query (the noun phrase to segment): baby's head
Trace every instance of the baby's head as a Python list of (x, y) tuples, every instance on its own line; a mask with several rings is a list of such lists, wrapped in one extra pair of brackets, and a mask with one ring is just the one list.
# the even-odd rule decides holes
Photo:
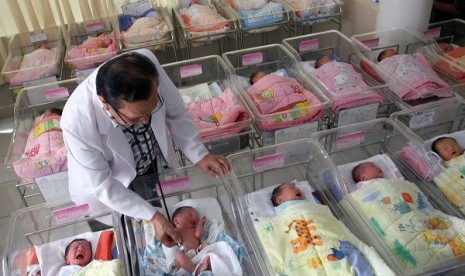
[(352, 174), (353, 180), (357, 183), (361, 181), (364, 181), (379, 178), (383, 178), (384, 176), (383, 172), (382, 171), (378, 166), (371, 162), (363, 162), (358, 165), (352, 170)]
[(454, 138), (450, 137), (442, 137), (435, 140), (432, 145), (432, 151), (438, 154), (444, 161), (448, 161), (456, 157), (460, 156), (463, 152), (463, 150)]
[(267, 74), (262, 71), (258, 71), (254, 73), (253, 73), (250, 78), (250, 84), (252, 84), (252, 85), (262, 78), (266, 76), (266, 75)]
[(322, 66), (327, 63), (330, 63), (331, 61), (331, 60), (327, 55), (326, 57), (325, 55), (320, 57), (316, 60), (315, 65), (315, 67), (316, 69)]
[(62, 109), (56, 108), (47, 108), (49, 109), (45, 109), (43, 113), (43, 117), (47, 117), (49, 116), (56, 115), (61, 116), (62, 114)]
[(272, 194), (271, 199), (273, 206), (278, 206), (286, 201), (293, 200), (303, 200), (305, 199), (300, 189), (298, 188), (293, 184), (289, 182), (287, 182), (280, 185), (273, 190)]
[(88, 240), (84, 239), (76, 239), (67, 245), (65, 252), (65, 261), (67, 265), (71, 265), (86, 266), (92, 259), (92, 248), (91, 244)]
[(192, 207), (188, 206), (178, 207), (173, 213), (172, 218), (173, 223), (175, 227), (181, 229), (186, 228), (190, 228), (194, 227), (198, 224), (199, 220), (199, 215), (197, 211)]
[(391, 49), (385, 49), (387, 50), (383, 50), (378, 56), (377, 61), (379, 62), (386, 58), (391, 57), (398, 54), (397, 53), (395, 50)]

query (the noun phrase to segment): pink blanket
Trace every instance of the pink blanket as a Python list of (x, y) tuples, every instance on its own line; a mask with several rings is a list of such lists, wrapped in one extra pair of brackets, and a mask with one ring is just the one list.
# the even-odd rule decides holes
[(90, 37), (86, 40), (80, 45), (72, 47), (67, 53), (68, 61), (74, 69), (83, 70), (92, 68), (96, 67), (101, 64), (113, 57), (117, 55), (117, 47), (116, 40), (114, 32), (110, 34), (102, 34), (96, 37)]
[(434, 91), (434, 90), (450, 86), (440, 78), (434, 71), (429, 64), (428, 60), (420, 53), (415, 53), (413, 54), (400, 54), (389, 57), (379, 62), (379, 66), (383, 68), (410, 86), (411, 87), (406, 87), (399, 84), (394, 84), (392, 88), (393, 91), (397, 96), (406, 101), (435, 96), (441, 98), (450, 97), (454, 96), (449, 91), (443, 90)]
[(381, 104), (384, 103), (384, 98), (379, 94), (369, 90), (370, 86), (364, 81), (362, 75), (356, 71), (352, 65), (335, 61), (333, 62), (327, 63), (315, 70), (314, 75), (320, 79), (329, 89), (329, 96), (333, 101), (331, 108), (332, 112), (337, 112), (341, 110), (369, 104), (377, 103)]
[(221, 29), (228, 28), (228, 21), (218, 13), (214, 7), (206, 5), (193, 4), (187, 9), (181, 9), (180, 13), (183, 20), (187, 28), (187, 32), (197, 32), (212, 31)]
[(60, 172), (67, 170), (67, 152), (64, 143), (62, 132), (60, 126), (60, 116), (56, 115), (52, 115), (39, 120), (34, 126), (30, 132), (27, 141), (23, 156), (13, 164), (14, 170), (17, 176), (27, 181), (33, 181), (34, 178)]
[(298, 82), (294, 78), (278, 76), (279, 75), (269, 74), (264, 77), (251, 86), (246, 92), (247, 97), (252, 101), (253, 105), (257, 111), (257, 123), (260, 128), (264, 130), (274, 130), (292, 126), (303, 122), (318, 120), (323, 114), (324, 108), (320, 107), (321, 102), (314, 94), (307, 90)]
[(207, 100), (198, 101), (192, 102), (187, 105), (188, 109), (198, 128), (203, 139), (204, 138), (213, 137), (223, 135), (239, 133), (248, 123), (247, 121), (249, 117), (245, 109), (231, 90), (228, 87), (220, 96)]
[(58, 74), (57, 62), (57, 55), (56, 51), (43, 47), (37, 49), (32, 52), (25, 55), (19, 67), (19, 72), (9, 79), (11, 86), (16, 86), (20, 85), (24, 82), (43, 78), (53, 76)]
[(121, 38), (123, 43), (132, 44), (137, 44), (156, 41), (162, 38), (168, 34), (170, 30), (167, 24), (159, 14), (157, 17), (150, 17), (150, 16), (138, 18), (128, 30), (124, 32), (121, 32)]

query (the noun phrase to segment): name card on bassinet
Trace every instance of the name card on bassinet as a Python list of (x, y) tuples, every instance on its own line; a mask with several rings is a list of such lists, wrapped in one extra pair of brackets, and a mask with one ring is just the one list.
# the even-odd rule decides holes
[(32, 44), (41, 42), (46, 41), (47, 41), (47, 34), (45, 33), (38, 33), (34, 34), (31, 34), (29, 37), (30, 41)]
[(284, 153), (277, 153), (275, 154), (269, 155), (257, 158), (253, 161), (253, 172), (257, 172), (272, 168), (276, 168), (280, 167), (284, 164), (284, 160), (285, 158)]
[[(187, 176), (183, 177), (168, 180), (160, 182), (162, 189), (164, 195), (172, 194), (178, 192), (188, 190), (190, 189), (190, 184), (189, 179)], [(158, 194), (160, 194), (159, 186), (157, 185), (156, 184), (156, 189)]]
[(336, 141), (336, 145), (338, 149), (346, 148), (347, 147), (359, 145), (363, 143), (364, 141), (364, 132), (362, 131), (358, 131), (356, 132), (355, 132), (338, 136)]
[(180, 76), (182, 78), (190, 77), (200, 75), (203, 73), (202, 66), (199, 64), (193, 64), (195, 65), (184, 66), (179, 68)]
[(242, 65), (245, 66), (251, 65), (258, 64), (263, 62), (263, 53), (261, 52), (257, 52), (259, 53), (255, 53), (247, 54), (242, 56)]
[(61, 99), (66, 98), (69, 96), (69, 92), (67, 88), (65, 87), (58, 87), (60, 88), (49, 89), (44, 92), (46, 100), (55, 101)]
[(92, 32), (99, 31), (105, 29), (105, 24), (101, 22), (99, 23), (93, 23), (87, 24), (86, 23), (85, 28), (87, 32)]
[(436, 110), (432, 109), (434, 110), (430, 110), (423, 112), (422, 112), (411, 117), (409, 121), (409, 128), (414, 129), (416, 129), (431, 125), (433, 124), (435, 115), (436, 114)]
[(69, 221), (75, 220), (90, 215), (89, 209), (89, 205), (87, 204), (81, 204), (83, 205), (78, 205), (53, 211), (52, 215), (55, 219), (57, 223), (63, 223)]
[(431, 38), (431, 39), (440, 37), (441, 31), (441, 27), (437, 27), (429, 29), (424, 32), (424, 36), (427, 38)]
[(305, 52), (319, 49), (319, 39), (312, 39), (310, 40), (306, 40), (299, 42), (298, 48), (299, 50), (299, 52)]
[(361, 43), (370, 48), (373, 48), (379, 46), (379, 40), (381, 39), (377, 38), (374, 38), (370, 39), (362, 40)]

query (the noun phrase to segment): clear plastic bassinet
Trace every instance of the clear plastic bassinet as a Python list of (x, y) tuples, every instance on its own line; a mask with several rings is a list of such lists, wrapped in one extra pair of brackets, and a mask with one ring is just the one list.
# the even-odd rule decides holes
[[(331, 126), (336, 127), (360, 122), (382, 117), (388, 117), (391, 113), (395, 111), (394, 100), (388, 88), (388, 84), (382, 84), (360, 69), (360, 59), (356, 53), (354, 47), (352, 40), (338, 31), (332, 30), (318, 33), (289, 38), (283, 40), (283, 45), (288, 49), (296, 56), (303, 71), (319, 85), (324, 93), (332, 100), (330, 111), (331, 118)], [(362, 75), (364, 81), (369, 87), (359, 84), (346, 93), (334, 94), (327, 85), (313, 74), (315, 61), (322, 56), (327, 56), (333, 61), (346, 63), (352, 65), (356, 72)], [(337, 83), (338, 77), (345, 74), (334, 76), (332, 83)], [(357, 100), (353, 102), (347, 101), (354, 96)], [(350, 80), (347, 84), (354, 85)]]
[[(411, 145), (421, 148), (419, 141), (404, 129), (389, 119), (377, 119), (375, 120), (319, 132), (312, 136), (324, 149), (329, 159), (337, 168), (335, 177), (326, 179), (325, 184), (344, 210), (348, 211), (349, 216), (365, 241), (376, 249), (388, 264), (397, 274), (410, 275), (446, 273), (463, 273), (465, 266), (463, 255), (460, 251), (456, 251), (452, 254), (447, 244), (438, 242), (437, 246), (444, 246), (444, 255), (438, 253), (440, 257), (428, 259), (434, 252), (435, 242), (429, 239), (429, 230), (437, 228), (428, 224), (431, 221), (442, 217), (460, 224), (464, 216), (433, 186), (419, 179), (406, 162), (401, 159), (399, 155), (404, 146)], [(385, 179), (369, 182), (361, 186), (355, 184), (352, 171), (358, 163), (366, 161), (372, 162), (381, 169)], [(377, 203), (379, 215), (370, 215), (370, 209), (365, 205)], [(426, 206), (424, 221), (421, 212), (416, 212), (412, 204), (422, 210), (422, 206)], [(396, 219), (392, 224), (387, 224), (390, 218), (398, 218), (399, 224)], [(422, 245), (413, 242), (414, 237), (418, 242), (425, 241)], [(404, 221), (410, 215), (410, 223)], [(389, 192), (391, 185), (396, 188)], [(428, 216), (435, 208), (434, 215)], [(417, 244), (420, 252), (415, 252)], [(410, 242), (416, 246), (410, 247)], [(387, 186), (383, 189), (382, 183)], [(410, 183), (400, 182), (405, 180)], [(402, 206), (406, 208), (401, 210)]]

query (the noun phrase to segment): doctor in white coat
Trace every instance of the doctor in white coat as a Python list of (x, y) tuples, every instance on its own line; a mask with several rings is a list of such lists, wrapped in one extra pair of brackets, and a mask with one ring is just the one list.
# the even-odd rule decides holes
[[(189, 114), (179, 92), (160, 65), (153, 53), (148, 50), (142, 49), (120, 55), (102, 65), (80, 84), (70, 97), (65, 106), (61, 120), (61, 125), (68, 154), (69, 191), (73, 201), (79, 204), (89, 204), (90, 211), (98, 213), (112, 209), (123, 214), (140, 219), (152, 220), (156, 229), (157, 239), (169, 246), (182, 242), (180, 237), (174, 230), (171, 224), (161, 213), (161, 209), (150, 204), (139, 195), (128, 188), (138, 175), (143, 175), (152, 168), (150, 163), (160, 154), (171, 168), (180, 167), (168, 134), (168, 130), (177, 145), (189, 159), (201, 170), (213, 176), (220, 176), (230, 172), (230, 165), (224, 156), (210, 155), (202, 142), (196, 126)], [(141, 136), (144, 141), (140, 142)]]

